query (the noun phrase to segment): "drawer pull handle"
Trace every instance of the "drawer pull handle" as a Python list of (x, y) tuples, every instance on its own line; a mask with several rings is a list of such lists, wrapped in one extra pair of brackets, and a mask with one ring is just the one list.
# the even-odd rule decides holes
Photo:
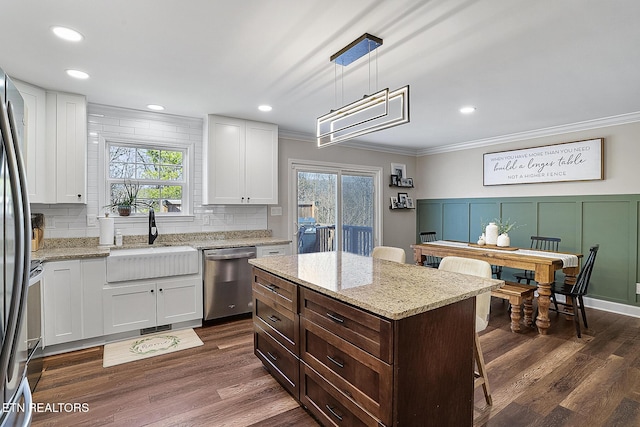
[(344, 363), (342, 363), (331, 357), (332, 356), (327, 355), (328, 360), (329, 360), (340, 368), (344, 368)]
[(282, 320), (280, 319), (274, 315), (272, 315), (268, 317), (269, 320), (275, 323), (276, 322), (278, 322)]
[(331, 414), (339, 420), (342, 421), (343, 419), (343, 417), (337, 414), (334, 410), (330, 405), (326, 404), (326, 408), (330, 411)]
[(268, 286), (267, 284), (267, 288), (272, 292), (277, 292), (275, 291), (279, 288), (278, 287), (272, 284), (269, 284)]
[(274, 361), (275, 361), (279, 358), (271, 353), (272, 352), (267, 351), (267, 355)]
[(327, 312), (326, 315), (328, 317), (335, 322), (343, 324), (345, 320), (329, 312)]

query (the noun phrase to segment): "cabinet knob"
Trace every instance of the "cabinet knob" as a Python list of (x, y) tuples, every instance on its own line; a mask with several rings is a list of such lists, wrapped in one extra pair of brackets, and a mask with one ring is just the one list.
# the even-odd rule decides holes
[(154, 290), (152, 289), (149, 291), (152, 293), (154, 293)]
[(80, 198), (83, 196), (80, 194), (78, 194), (77, 197)]
[(160, 288), (159, 291), (162, 292), (163, 290), (164, 289)]

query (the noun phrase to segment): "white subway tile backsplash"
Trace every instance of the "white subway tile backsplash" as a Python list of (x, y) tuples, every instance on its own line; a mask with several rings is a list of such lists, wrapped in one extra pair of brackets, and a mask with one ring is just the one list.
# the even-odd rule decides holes
[(104, 125), (103, 128), (103, 132), (105, 133), (126, 134), (134, 134), (134, 133), (136, 129), (133, 127), (124, 127), (118, 126)]
[[(202, 184), (203, 168), (202, 161), (203, 119), (132, 110), (93, 104), (89, 104), (88, 128), (90, 132), (97, 132), (99, 137), (125, 139), (130, 138), (134, 141), (168, 141), (168, 140), (190, 144), (195, 148), (194, 156), (195, 164), (191, 165), (194, 179), (191, 187), (194, 218), (180, 222), (171, 221), (164, 223), (160, 214), (158, 220), (159, 233), (164, 234), (245, 230), (260, 230), (267, 229), (267, 206), (202, 205)], [(87, 205), (59, 205), (31, 204), (31, 210), (35, 213), (43, 213), (45, 217), (45, 238), (83, 237), (97, 237), (99, 233), (98, 225), (87, 227), (87, 215), (103, 215), (105, 209), (98, 205), (98, 191), (101, 186), (98, 175), (99, 145), (95, 143), (96, 137), (90, 137), (87, 143)], [(119, 220), (115, 226), (126, 235), (146, 235), (148, 231), (146, 222)], [(203, 225), (203, 215), (209, 215), (209, 225)]]
[(119, 126), (122, 127), (129, 127), (134, 128), (149, 129), (150, 127), (150, 121), (132, 120), (120, 119), (119, 122)]

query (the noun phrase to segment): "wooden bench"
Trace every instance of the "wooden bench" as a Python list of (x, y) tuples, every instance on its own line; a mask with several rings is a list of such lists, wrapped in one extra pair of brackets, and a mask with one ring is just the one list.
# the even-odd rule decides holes
[(511, 330), (514, 332), (520, 332), (521, 306), (524, 303), (524, 322), (526, 326), (531, 326), (533, 322), (532, 316), (533, 312), (533, 300), (535, 291), (537, 286), (518, 283), (516, 282), (505, 281), (505, 286), (491, 292), (492, 296), (508, 300), (511, 306)]

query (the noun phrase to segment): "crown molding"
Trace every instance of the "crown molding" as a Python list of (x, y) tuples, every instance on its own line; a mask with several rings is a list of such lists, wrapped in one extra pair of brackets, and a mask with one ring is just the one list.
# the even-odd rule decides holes
[(443, 146), (429, 148), (418, 150), (416, 155), (420, 156), (471, 149), (525, 140), (575, 132), (595, 129), (632, 123), (636, 122), (640, 122), (640, 112), (633, 112), (620, 115), (562, 125), (500, 136), (476, 140)]

